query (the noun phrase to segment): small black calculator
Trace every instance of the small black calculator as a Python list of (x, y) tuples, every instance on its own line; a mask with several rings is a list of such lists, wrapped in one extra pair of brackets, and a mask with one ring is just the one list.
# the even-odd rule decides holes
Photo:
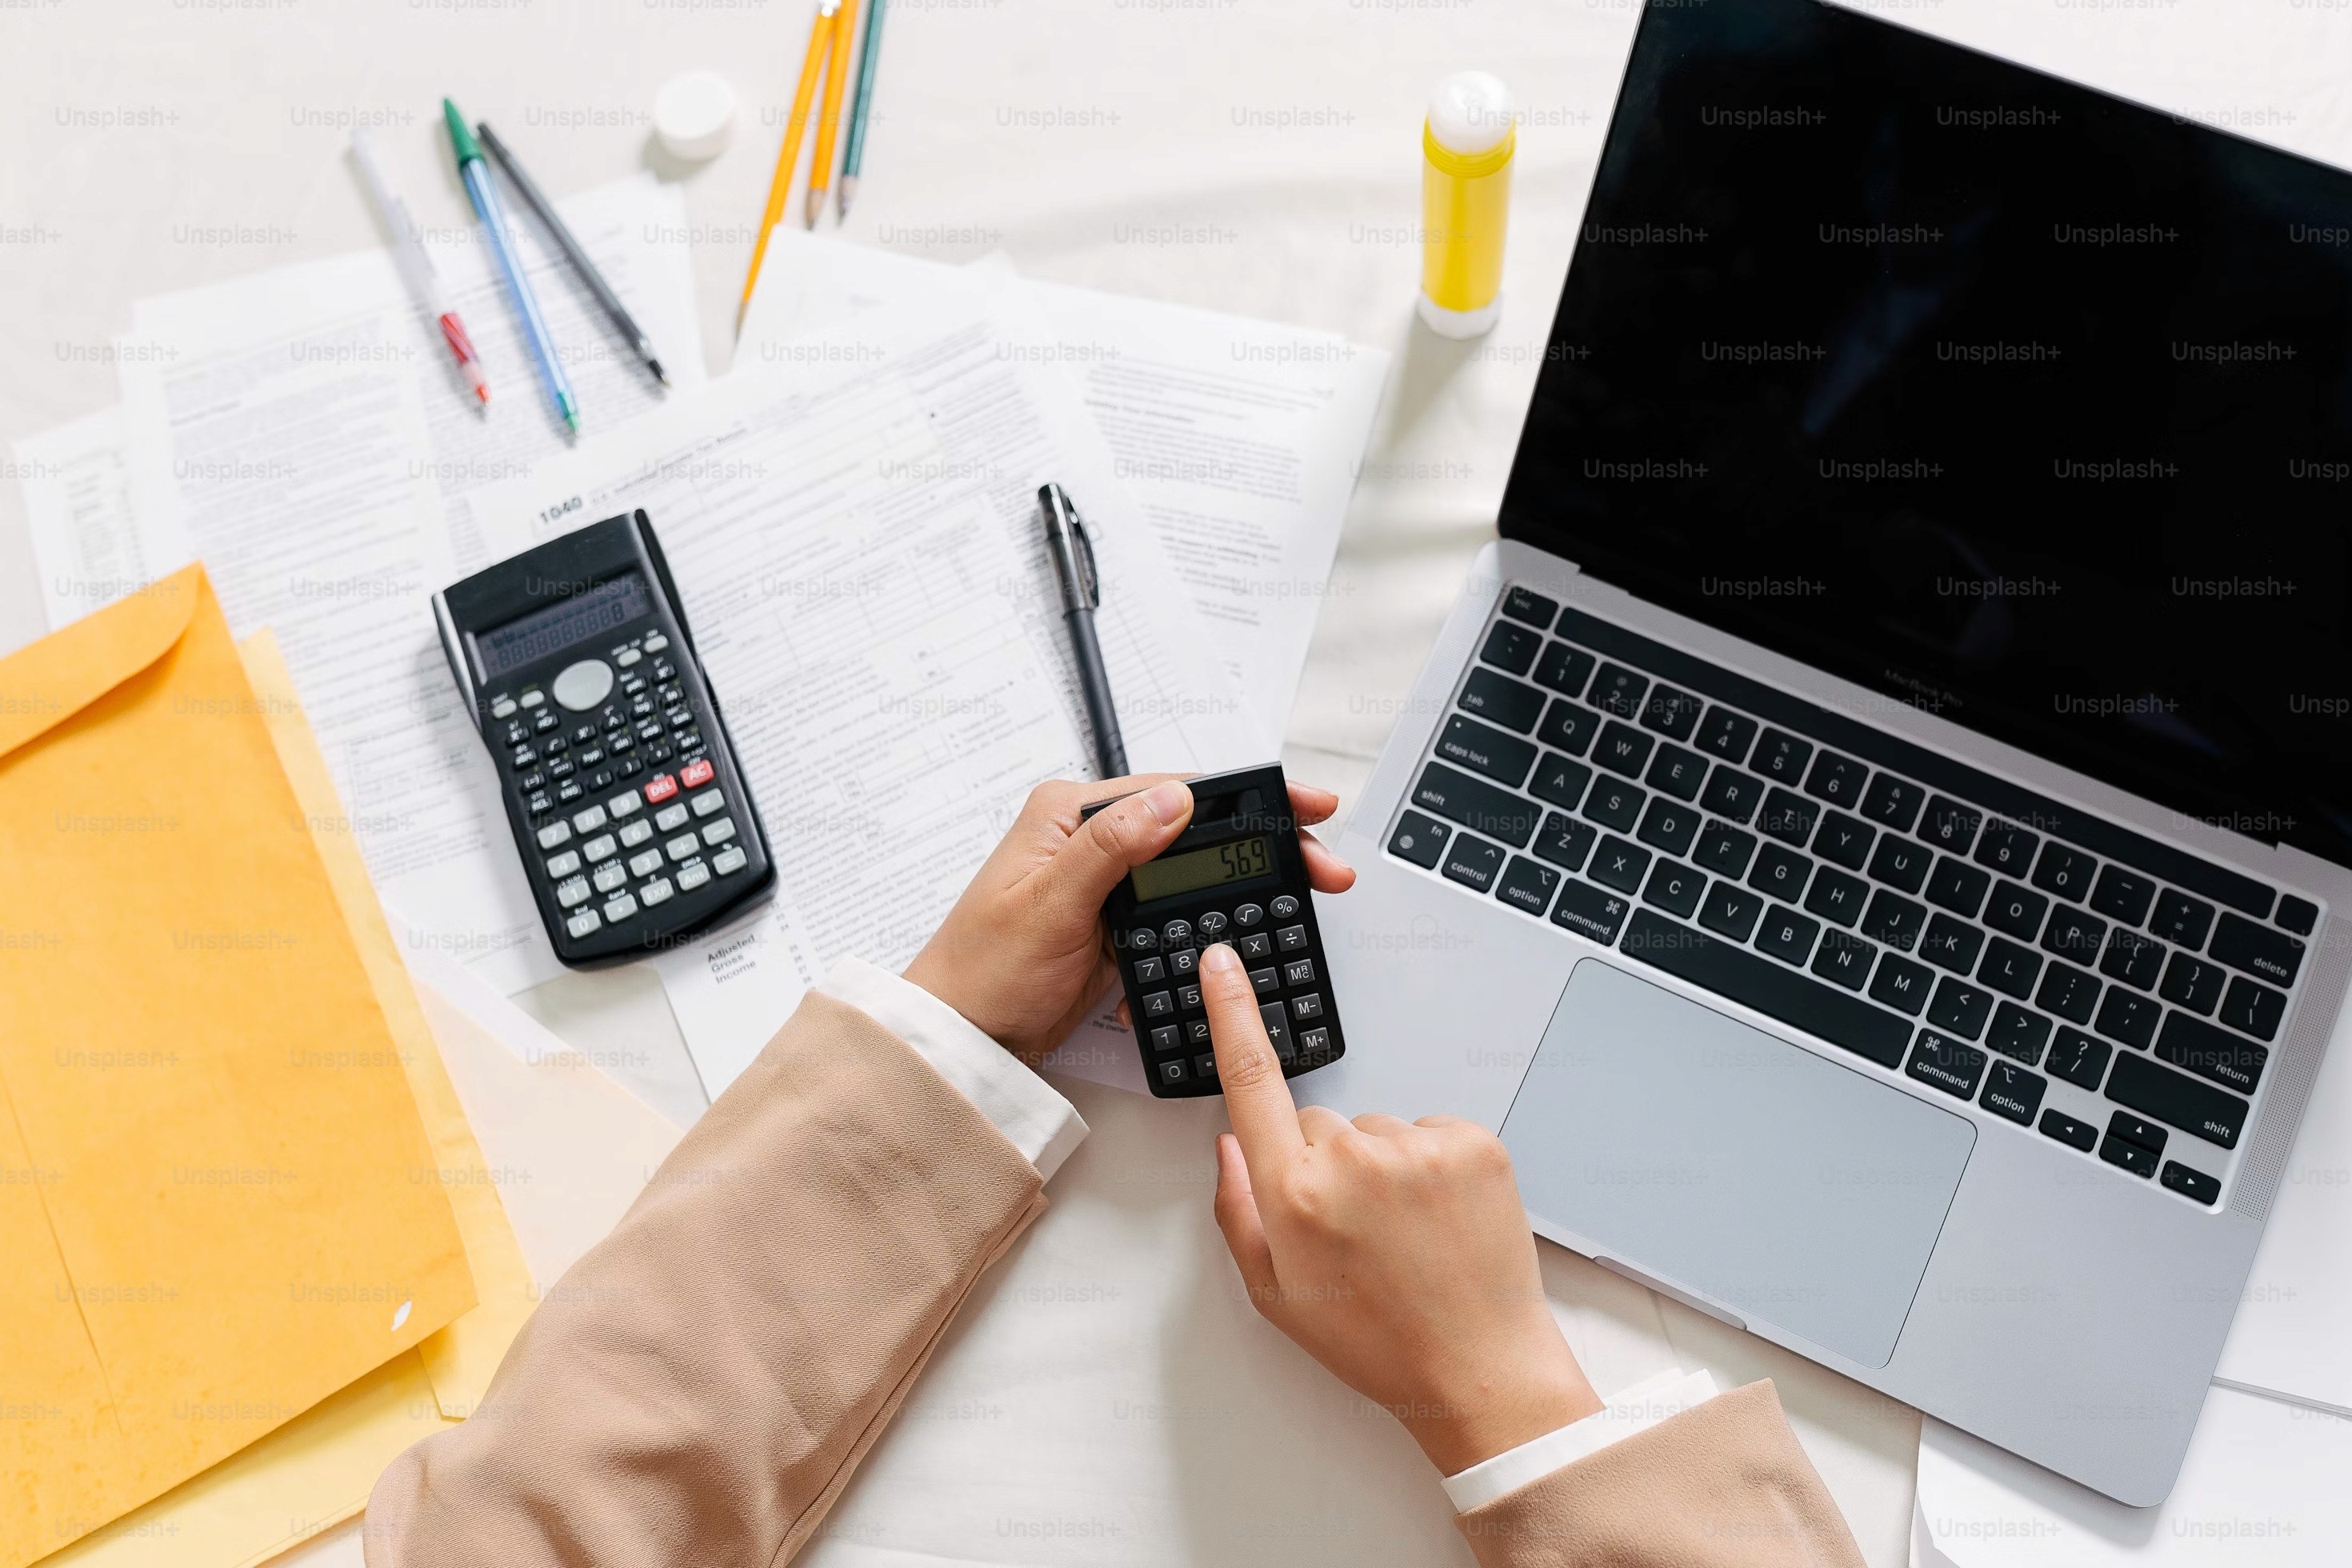
[(449, 586), (432, 599), (437, 627), (452, 671), (500, 774), (505, 805), (537, 903), (559, 960), (576, 968), (604, 966), (659, 949), (717, 925), (772, 889), (776, 878), (762, 830), (690, 639), (677, 595), (646, 513), (640, 510), (577, 529)]
[(1160, 857), (1136, 868), (1106, 901), (1105, 913), (1151, 1092), (1160, 1098), (1193, 1098), (1220, 1092), (1197, 970), (1200, 949), (1217, 942), (1230, 942), (1244, 963), (1286, 1078), (1296, 1077), (1338, 1059), (1345, 1051), (1294, 813), (1278, 763), (1189, 781), (1195, 805), (1192, 823)]

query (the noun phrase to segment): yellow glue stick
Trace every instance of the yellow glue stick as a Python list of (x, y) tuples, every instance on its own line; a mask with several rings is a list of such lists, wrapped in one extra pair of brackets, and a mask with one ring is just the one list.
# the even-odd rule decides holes
[(1510, 170), (1516, 148), (1515, 115), (1508, 89), (1488, 72), (1468, 71), (1444, 79), (1433, 94), (1423, 132), (1423, 265), (1418, 312), (1433, 331), (1450, 338), (1473, 338), (1492, 329), (1499, 316), (1501, 274), (1507, 228)]

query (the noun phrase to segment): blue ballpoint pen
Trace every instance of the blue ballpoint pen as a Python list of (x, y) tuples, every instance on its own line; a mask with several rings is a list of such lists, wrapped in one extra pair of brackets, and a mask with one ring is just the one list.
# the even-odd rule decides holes
[(577, 433), (581, 423), (576, 398), (556, 353), (542, 313), (513, 247), (510, 228), (479, 144), (452, 100), (445, 97), (443, 108), (460, 172), (473, 205), (489, 235), (538, 363), (543, 384), (557, 412), (570, 431)]

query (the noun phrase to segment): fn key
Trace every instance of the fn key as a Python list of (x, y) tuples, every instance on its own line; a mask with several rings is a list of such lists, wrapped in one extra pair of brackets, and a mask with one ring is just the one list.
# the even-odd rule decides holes
[(1286, 1064), (1297, 1059), (1297, 1048), (1292, 1038), (1284, 1004), (1277, 1001), (1261, 1005), (1261, 1017), (1269, 1038), (1280, 1060)]

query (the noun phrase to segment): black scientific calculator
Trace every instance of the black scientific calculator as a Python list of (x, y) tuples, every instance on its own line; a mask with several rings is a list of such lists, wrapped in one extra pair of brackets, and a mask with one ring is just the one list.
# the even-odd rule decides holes
[[(1195, 805), (1192, 825), (1157, 858), (1135, 868), (1106, 901), (1105, 913), (1150, 1086), (1158, 1098), (1190, 1098), (1217, 1094), (1220, 1089), (1197, 971), (1200, 948), (1222, 941), (1233, 944), (1247, 970), (1286, 1079), (1338, 1060), (1345, 1049), (1292, 806), (1279, 763), (1191, 780)], [(1109, 802), (1086, 808), (1089, 816)]]
[(434, 614), (449, 665), (499, 773), (508, 816), (543, 921), (559, 960), (575, 968), (605, 965), (657, 950), (718, 924), (772, 889), (776, 878), (762, 830), (691, 641), (673, 582), (646, 512), (640, 510), (580, 528), (453, 584), (433, 596)]

